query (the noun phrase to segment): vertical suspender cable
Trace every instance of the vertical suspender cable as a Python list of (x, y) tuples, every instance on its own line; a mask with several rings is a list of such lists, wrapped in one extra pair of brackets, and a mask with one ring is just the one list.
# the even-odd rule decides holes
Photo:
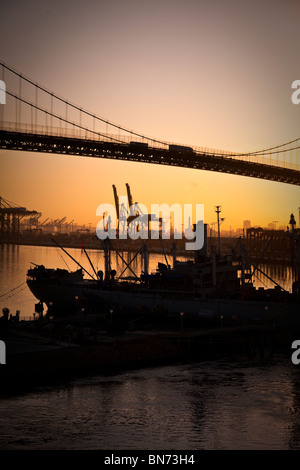
[[(19, 97), (22, 98), (22, 77), (20, 74), (19, 81)], [(21, 128), (21, 102), (19, 99), (19, 125)]]
[(15, 102), (16, 107), (15, 108), (16, 113), (15, 128), (15, 132), (16, 132), (19, 130), (17, 129), (18, 125), (18, 99), (16, 99)]
[(33, 133), (33, 107), (31, 104), (31, 130)]
[(37, 110), (38, 94), (38, 88), (36, 84), (35, 91), (35, 101), (36, 105), (35, 110), (35, 128), (36, 128), (35, 130), (37, 131)]
[[(80, 127), (82, 127), (82, 107), (80, 110), (79, 116), (80, 114)], [(75, 130), (76, 132), (76, 127)]]
[[(0, 104), (0, 112), (1, 110), (0, 118), (0, 122), (1, 120), (4, 124), (4, 111), (5, 107)], [(4, 73), (5, 75), (5, 69), (3, 65), (2, 66), (2, 78), (4, 85), (5, 83), (5, 78)]]
[(53, 112), (53, 93), (51, 93), (51, 113), (50, 122), (50, 126), (52, 129), (52, 123), (53, 125), (52, 121), (53, 117), (52, 118)]
[(65, 119), (66, 123), (65, 122), (66, 131), (67, 133), (68, 127), (68, 122), (67, 124), (68, 120), (68, 104), (66, 100), (66, 115)]

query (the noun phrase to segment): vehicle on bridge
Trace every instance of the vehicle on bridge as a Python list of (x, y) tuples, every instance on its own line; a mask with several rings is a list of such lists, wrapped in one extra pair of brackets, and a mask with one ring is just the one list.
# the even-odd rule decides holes
[(172, 144), (170, 145), (169, 146), (169, 151), (173, 151), (181, 153), (195, 153), (192, 147), (184, 146)]
[(148, 147), (148, 143), (139, 142), (135, 141), (131, 141), (129, 145), (131, 146), (129, 147), (136, 147), (140, 149), (147, 149)]

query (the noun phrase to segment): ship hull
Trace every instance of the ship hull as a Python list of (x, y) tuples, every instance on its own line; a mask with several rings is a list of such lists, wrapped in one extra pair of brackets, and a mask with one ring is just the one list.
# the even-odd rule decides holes
[(29, 281), (28, 279), (27, 284), (29, 288), (32, 293), (40, 302), (45, 304), (49, 310), (75, 311), (78, 305), (79, 301), (85, 300), (83, 284), (50, 284), (46, 282), (38, 281)]
[(221, 317), (230, 319), (234, 318), (242, 320), (265, 321), (281, 321), (289, 315), (297, 315), (299, 312), (299, 303), (264, 300), (220, 299), (209, 299), (205, 300), (194, 298), (178, 298), (177, 293), (173, 296), (168, 293), (164, 295), (158, 292), (126, 292), (110, 290), (84, 289), (84, 294), (88, 299), (102, 303), (110, 304), (113, 307), (121, 307), (125, 309), (132, 309), (158, 311), (171, 315), (178, 315), (182, 314), (202, 318), (211, 319)]
[(300, 327), (300, 310), (299, 302), (268, 300), (225, 299), (221, 298), (207, 299), (192, 298), (189, 293), (164, 292), (144, 290), (137, 285), (128, 291), (102, 287), (92, 281), (88, 281), (69, 284), (51, 284), (47, 282), (27, 280), (27, 284), (34, 296), (41, 302), (46, 304), (49, 312), (57, 312), (64, 313), (78, 311), (81, 305), (90, 306), (101, 309), (105, 307), (117, 311), (132, 312), (136, 311), (143, 312), (158, 312), (171, 316), (182, 315), (202, 319), (213, 320), (217, 318), (227, 320), (264, 322), (282, 326)]

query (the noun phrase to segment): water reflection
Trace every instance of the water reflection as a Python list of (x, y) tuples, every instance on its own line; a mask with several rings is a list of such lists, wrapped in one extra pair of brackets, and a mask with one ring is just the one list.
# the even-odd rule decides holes
[(300, 385), (298, 369), (291, 365), (288, 358), (276, 358), (276, 362), (257, 365), (234, 362), (217, 361), (128, 372), (109, 377), (100, 376), (73, 381), (67, 386), (45, 389), (19, 397), (0, 400), (0, 411), (2, 418), (0, 425), (0, 449), (13, 449), (149, 449), (300, 449), (300, 409), (299, 405)]

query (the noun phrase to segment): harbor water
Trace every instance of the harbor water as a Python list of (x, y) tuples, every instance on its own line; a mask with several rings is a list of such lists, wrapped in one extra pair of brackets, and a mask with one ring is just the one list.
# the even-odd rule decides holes
[[(221, 450), (300, 449), (300, 366), (292, 364), (291, 355), (276, 354), (263, 360), (251, 360), (246, 357), (227, 357), (217, 360), (140, 369), (70, 380), (58, 385), (41, 386), (30, 392), (4, 396), (0, 400), (0, 450), (44, 449), (155, 450)], [(35, 300), (24, 283), (30, 263), (43, 264), (47, 267), (76, 269), (76, 265), (56, 248), (47, 247), (1, 245), (0, 250), (0, 308), (8, 307), (13, 314), (20, 309), (20, 319), (33, 317)], [(277, 281), (286, 287), (291, 284), (292, 274), (288, 268), (281, 267), (274, 271)], [(103, 253), (90, 250), (89, 254), (97, 269), (103, 269)], [(68, 250), (72, 255), (88, 269), (88, 263), (82, 250)], [(158, 261), (165, 262), (161, 255), (152, 255), (150, 265), (153, 270)], [(115, 259), (117, 270), (123, 269), (123, 265)], [(136, 261), (135, 269), (141, 269), (140, 261)]]
[(258, 365), (224, 360), (193, 364), (185, 364), (131, 371), (109, 376), (96, 376), (73, 381), (60, 386), (44, 387), (28, 394), (0, 400), (0, 449), (17, 450), (60, 449), (135, 450), (277, 450), (300, 449), (300, 394), (299, 371), (288, 359), (277, 358), (270, 362)]

